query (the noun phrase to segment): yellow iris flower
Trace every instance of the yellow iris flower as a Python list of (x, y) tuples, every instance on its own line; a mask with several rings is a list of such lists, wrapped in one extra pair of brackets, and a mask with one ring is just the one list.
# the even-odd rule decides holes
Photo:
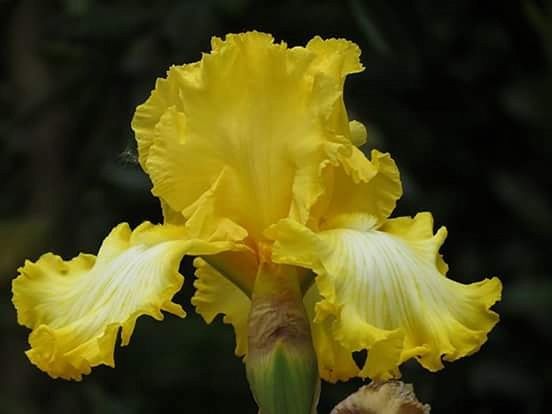
[[(447, 234), (443, 227), (433, 234), (433, 218), (428, 212), (411, 217), (388, 218), (402, 192), (399, 171), (390, 156), (373, 150), (370, 160), (357, 148), (365, 142), (366, 130), (359, 122), (349, 121), (342, 96), (346, 75), (362, 71), (359, 47), (350, 41), (314, 37), (305, 47), (288, 48), (285, 43), (275, 44), (271, 35), (251, 32), (212, 39), (212, 51), (198, 62), (170, 68), (165, 79), (159, 79), (149, 99), (137, 108), (132, 124), (137, 140), (140, 164), (152, 180), (152, 193), (160, 199), (165, 223), (157, 225), (145, 222), (133, 230), (121, 223), (108, 234), (96, 256), (84, 254), (67, 261), (49, 253), (21, 267), (13, 285), (13, 301), (17, 309), (19, 323), (30, 328), (28, 358), (51, 376), (78, 380), (99, 364), (114, 366), (113, 353), (119, 330), (123, 345), (128, 345), (138, 317), (145, 314), (162, 320), (164, 311), (183, 317), (183, 308), (171, 301), (184, 282), (178, 270), (183, 255), (197, 256), (194, 307), (209, 324), (219, 313), (236, 329), (236, 355), (247, 356), (249, 317), (259, 269), (271, 268), (297, 281), (308, 318), (321, 378), (333, 382), (357, 376), (381, 379), (399, 375), (398, 366), (412, 357), (431, 372), (443, 368), (442, 359), (451, 361), (478, 351), (499, 316), (488, 309), (501, 297), (501, 283), (496, 277), (467, 285), (446, 278), (447, 266), (438, 252)], [(353, 351), (368, 350), (367, 360), (359, 367), (352, 358)]]

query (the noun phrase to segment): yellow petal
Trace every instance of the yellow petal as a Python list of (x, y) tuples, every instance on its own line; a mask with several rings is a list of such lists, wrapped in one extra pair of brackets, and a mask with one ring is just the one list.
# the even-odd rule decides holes
[(166, 79), (160, 78), (156, 81), (155, 88), (146, 102), (138, 107), (132, 121), (132, 127), (137, 137), (139, 160), (141, 166), (145, 169), (150, 147), (153, 143), (155, 128), (161, 117), (168, 107), (178, 103), (178, 98), (179, 90), (176, 86), (176, 77), (186, 75), (193, 76), (199, 69), (197, 64), (180, 66), (177, 72), (173, 66), (168, 70)]
[(332, 317), (335, 336), (348, 351), (368, 350), (368, 358), (359, 375), (379, 379), (397, 375), (399, 364), (415, 356), (423, 366), (433, 371), (443, 367), (441, 359), (454, 360), (477, 351), (486, 340), (489, 332), (498, 320), (498, 315), (488, 309), (501, 297), (501, 284), (498, 278), (486, 279), (480, 282), (465, 285), (444, 277), (439, 265), (438, 249), (444, 238), (444, 231), (439, 231), (434, 235), (429, 226), (432, 221), (427, 212), (412, 219), (397, 219), (377, 230), (331, 229), (316, 233), (289, 219), (282, 221), (270, 231), (276, 241), (273, 248), (273, 261), (312, 268), (318, 275), (316, 281), (323, 299), (316, 307), (318, 319)]
[(365, 142), (366, 138), (366, 129), (359, 121), (353, 121), (349, 123), (349, 128), (342, 128), (348, 121), (348, 117), (344, 102), (342, 91), (345, 78), (348, 74), (361, 72), (365, 69), (360, 62), (360, 49), (355, 43), (342, 39), (329, 39), (325, 40), (317, 36), (308, 42), (306, 49), (314, 53), (316, 57), (315, 58), (312, 65), (317, 73), (323, 74), (326, 79), (320, 82), (321, 86), (319, 89), (318, 95), (320, 100), (334, 99), (333, 96), (339, 97), (336, 101), (332, 101), (331, 112), (329, 115), (329, 129), (336, 125), (339, 129), (334, 131), (339, 134), (344, 134), (354, 145), (359, 146)]
[[(309, 209), (323, 191), (320, 167), (336, 151), (346, 153), (354, 141), (361, 140), (362, 133), (356, 124), (350, 128), (342, 97), (344, 77), (349, 73), (360, 71), (359, 50), (353, 43), (335, 39), (327, 41), (317, 38), (306, 47), (289, 48), (283, 43), (275, 44), (270, 35), (251, 32), (237, 35), (228, 35), (224, 40), (213, 38), (213, 52), (204, 55), (199, 63), (171, 68), (166, 80), (159, 81), (151, 97), (137, 109), (133, 125), (139, 145), (141, 163), (153, 181), (153, 193), (166, 201), (173, 210), (181, 212), (189, 219), (201, 208), (203, 217), (200, 221), (210, 223), (225, 219), (232, 233), (246, 232), (257, 241), (266, 227), (289, 215), (302, 222), (307, 221)], [(209, 204), (209, 213), (201, 206)]]
[(165, 224), (180, 225), (185, 225), (186, 220), (184, 216), (179, 212), (174, 210), (162, 199), (160, 199), (161, 208), (164, 221)]
[(309, 41), (306, 47), (308, 50), (314, 52), (317, 57), (315, 63), (321, 72), (333, 78), (342, 79), (347, 75), (351, 73), (357, 73), (365, 70), (359, 60), (361, 52), (360, 48), (353, 42), (343, 39), (336, 39), (334, 38), (325, 40), (318, 36), (316, 36)]
[(238, 250), (227, 251), (217, 254), (209, 256), (203, 256), (203, 260), (211, 267), (228, 279), (249, 297), (252, 293), (258, 269), (258, 258), (254, 251), (245, 248)]
[(317, 286), (314, 283), (309, 289), (305, 295), (304, 300), (305, 307), (310, 321), (311, 332), (313, 343), (317, 356), (319, 372), (321, 378), (329, 382), (334, 383), (338, 381), (346, 381), (353, 377), (358, 376), (359, 370), (350, 352), (338, 343), (334, 336), (332, 329), (332, 319), (330, 318), (320, 321), (316, 320), (315, 315), (315, 306), (321, 299)]
[(235, 354), (238, 356), (245, 356), (247, 352), (248, 328), (248, 323), (251, 301), (247, 295), (224, 276), (212, 267), (204, 260), (200, 258), (195, 258), (194, 263), (196, 270), (195, 274), (197, 278), (194, 284), (196, 291), (192, 299), (192, 303), (195, 307), (197, 312), (203, 317), (206, 322), (210, 324), (218, 314), (224, 314), (223, 322), (232, 325), (235, 331), (236, 343)]
[(395, 208), (396, 202), (402, 194), (402, 187), (400, 179), (400, 175), (395, 163), (389, 154), (383, 154), (376, 150), (371, 151), (371, 160), (368, 160), (360, 150), (354, 148), (350, 156), (340, 159), (341, 163), (338, 167), (332, 167), (334, 174), (332, 187), (334, 191), (328, 193), (325, 207), (322, 211), (321, 228), (326, 229), (343, 227), (363, 230), (374, 227), (383, 222)]
[(448, 270), (448, 266), (439, 251), (445, 240), (447, 235), (447, 231), (445, 227), (440, 227), (435, 235), (433, 233), (433, 218), (430, 212), (423, 212), (417, 214), (414, 218), (410, 217), (398, 217), (387, 220), (380, 229), (386, 233), (395, 234), (402, 238), (410, 241), (410, 245), (418, 250), (419, 254), (427, 256), (427, 260), (434, 260), (439, 271), (445, 276)]
[(54, 378), (58, 377), (80, 380), (83, 374), (88, 374), (92, 367), (102, 364), (114, 366), (113, 353), (118, 332), (121, 327), (122, 346), (128, 344), (138, 316), (149, 315), (161, 321), (164, 311), (183, 317), (185, 314), (181, 306), (171, 301), (174, 294), (180, 290), (184, 278), (177, 272), (183, 254), (215, 254), (234, 247), (228, 242), (211, 243), (195, 240), (187, 240), (182, 228), (168, 225), (155, 225), (145, 222), (132, 231), (127, 224), (121, 224), (114, 228), (104, 241), (97, 256), (82, 254), (68, 261), (50, 253), (44, 255), (34, 263), (28, 261), (19, 270), (19, 275), (13, 282), (13, 301), (18, 313), (18, 322), (32, 329), (29, 339), (31, 348), (26, 354), (34, 364)]

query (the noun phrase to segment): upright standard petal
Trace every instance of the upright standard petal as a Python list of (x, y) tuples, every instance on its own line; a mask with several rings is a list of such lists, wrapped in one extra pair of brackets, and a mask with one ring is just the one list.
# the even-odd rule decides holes
[(343, 85), (346, 74), (361, 71), (358, 47), (351, 42), (333, 39), (326, 41), (316, 37), (305, 47), (288, 48), (284, 43), (275, 44), (271, 36), (256, 31), (212, 40), (213, 51), (196, 64), (171, 67), (166, 79), (159, 81), (150, 98), (137, 109), (133, 124), (139, 148), (141, 164), (152, 179), (154, 194), (165, 200), (172, 210), (180, 212), (188, 219), (199, 211), (208, 211), (208, 222), (226, 220), (231, 233), (244, 230), (255, 240), (263, 239), (263, 230), (281, 218), (291, 216), (301, 222), (306, 222), (310, 208), (323, 192), (321, 166), (325, 160), (351, 152), (354, 143), (362, 142), (366, 134), (359, 123), (349, 123), (343, 102)]
[(329, 185), (329, 189), (320, 202), (325, 203), (318, 225), (321, 229), (338, 228), (338, 227), (364, 229), (382, 224), (394, 209), (397, 201), (402, 196), (402, 188), (399, 171), (394, 161), (388, 153), (382, 153), (373, 149), (369, 161), (360, 150), (354, 148), (350, 156), (340, 159), (340, 164), (331, 168), (333, 182)]
[(438, 251), (446, 233), (442, 229), (433, 235), (431, 217), (426, 213), (412, 218), (402, 218), (378, 229), (363, 229), (339, 228), (324, 230), (317, 233), (289, 219), (281, 222), (271, 231), (276, 240), (272, 254), (275, 261), (312, 268), (317, 274), (317, 285), (323, 298), (316, 306), (316, 319), (332, 318), (333, 333), (342, 346), (350, 352), (368, 349), (368, 356), (359, 376), (380, 379), (398, 375), (398, 365), (414, 356), (427, 369), (434, 371), (444, 367), (440, 358), (451, 361), (475, 352), (486, 341), (488, 333), (498, 320), (498, 315), (488, 309), (501, 297), (501, 284), (497, 277), (466, 285), (444, 277), (442, 263)]
[(163, 319), (162, 310), (181, 317), (185, 316), (184, 310), (170, 299), (182, 287), (183, 277), (177, 272), (183, 254), (215, 254), (235, 247), (229, 242), (208, 242), (197, 240), (188, 240), (181, 226), (155, 225), (145, 222), (132, 231), (127, 224), (121, 224), (114, 228), (104, 241), (97, 256), (82, 254), (68, 261), (50, 253), (44, 255), (33, 263), (28, 261), (19, 270), (19, 276), (13, 281), (13, 301), (18, 313), (18, 322), (32, 329), (29, 339), (31, 347), (26, 354), (34, 364), (54, 378), (62, 378), (79, 380), (95, 366), (103, 364), (114, 367), (113, 353), (118, 332), (121, 327), (122, 345), (128, 345), (138, 316), (147, 315), (159, 320)]

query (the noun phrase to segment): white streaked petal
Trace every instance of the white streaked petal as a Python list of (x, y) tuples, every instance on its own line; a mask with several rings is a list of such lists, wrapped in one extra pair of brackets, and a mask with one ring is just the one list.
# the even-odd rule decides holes
[(138, 316), (149, 315), (159, 320), (163, 319), (162, 310), (183, 317), (185, 311), (171, 299), (182, 286), (183, 278), (178, 272), (180, 260), (184, 254), (214, 254), (232, 248), (232, 244), (226, 242), (210, 243), (198, 240), (186, 240), (184, 231), (181, 227), (144, 223), (132, 231), (126, 223), (114, 228), (104, 241), (97, 256), (82, 254), (68, 261), (50, 253), (44, 255), (35, 263), (27, 261), (19, 270), (19, 275), (13, 282), (13, 301), (18, 312), (18, 322), (32, 329), (29, 339), (31, 347), (27, 354), (32, 362), (51, 376), (80, 380), (83, 374), (88, 374), (92, 367), (102, 364), (114, 366), (113, 355), (117, 334), (121, 327), (122, 346), (128, 344)]
[(417, 356), (422, 365), (433, 371), (443, 367), (441, 359), (454, 360), (477, 351), (486, 340), (487, 334), (498, 321), (498, 315), (488, 309), (500, 298), (501, 284), (497, 278), (465, 285), (444, 277), (439, 266), (438, 249), (443, 239), (443, 230), (434, 236), (431, 230), (417, 233), (430, 237), (415, 239), (412, 225), (427, 226), (430, 222), (424, 214), (393, 228), (393, 233), (380, 230), (333, 229), (316, 233), (290, 220), (283, 220), (271, 231), (276, 241), (273, 251), (274, 261), (310, 267), (318, 274), (317, 284), (323, 299), (317, 304), (317, 319), (322, 320), (329, 317), (334, 318), (333, 329), (337, 338), (350, 352), (368, 349), (368, 360), (359, 375), (374, 378), (385, 378), (397, 374), (397, 367), (407, 359)]

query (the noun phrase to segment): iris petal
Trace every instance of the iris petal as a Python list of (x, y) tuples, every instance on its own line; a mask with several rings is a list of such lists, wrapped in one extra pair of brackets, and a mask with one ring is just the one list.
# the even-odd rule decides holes
[(433, 235), (427, 213), (415, 217), (393, 222), (387, 228), (363, 230), (344, 228), (324, 230), (316, 233), (291, 220), (283, 220), (272, 231), (277, 240), (274, 246), (273, 257), (275, 261), (310, 267), (318, 274), (317, 284), (323, 299), (317, 306), (317, 318), (323, 320), (328, 317), (334, 318), (333, 329), (338, 342), (351, 352), (368, 349), (368, 358), (359, 375), (374, 378), (387, 378), (398, 374), (398, 365), (415, 355), (424, 367), (433, 371), (443, 368), (441, 359), (454, 360), (477, 351), (486, 340), (489, 332), (498, 320), (498, 315), (488, 309), (501, 297), (501, 284), (497, 277), (466, 285), (444, 277), (440, 265), (438, 250), (443, 240), (443, 230)]
[(181, 317), (185, 316), (184, 310), (170, 299), (182, 286), (183, 278), (178, 272), (180, 260), (184, 254), (214, 254), (235, 248), (231, 242), (208, 242), (197, 240), (188, 240), (182, 227), (163, 225), (156, 226), (146, 222), (132, 231), (127, 224), (121, 224), (114, 228), (104, 241), (97, 256), (82, 254), (68, 261), (50, 253), (43, 255), (34, 263), (28, 261), (19, 270), (19, 276), (13, 281), (13, 301), (17, 310), (19, 323), (32, 329), (29, 339), (31, 349), (26, 353), (33, 363), (53, 377), (80, 380), (83, 374), (88, 374), (92, 367), (102, 364), (114, 366), (113, 354), (118, 332), (121, 327), (122, 345), (128, 345), (138, 316), (147, 315), (159, 320), (163, 319), (162, 310)]
[(358, 47), (350, 42), (333, 39), (326, 41), (316, 37), (305, 47), (288, 48), (284, 43), (275, 44), (271, 36), (263, 33), (251, 32), (213, 40), (213, 51), (196, 64), (170, 68), (166, 80), (160, 80), (150, 98), (138, 108), (133, 123), (139, 148), (141, 164), (152, 179), (154, 194), (166, 201), (171, 208), (189, 218), (203, 207), (205, 193), (209, 193), (210, 212), (204, 214), (208, 223), (226, 219), (228, 223), (236, 223), (255, 240), (263, 239), (263, 230), (281, 218), (291, 216), (301, 222), (307, 221), (309, 210), (324, 190), (320, 170), (323, 163), (337, 153), (349, 154), (354, 144), (364, 140), (364, 130), (357, 122), (350, 125), (343, 102), (343, 85), (346, 74), (361, 71)]
[(395, 207), (397, 201), (402, 194), (402, 188), (399, 172), (395, 163), (389, 154), (385, 154), (373, 149), (370, 160), (368, 160), (360, 150), (354, 148), (351, 156), (340, 159), (340, 164), (332, 168), (333, 176), (332, 190), (328, 192), (326, 206), (322, 213), (322, 219), (319, 226), (325, 229), (342, 227), (364, 229), (383, 223)]
[(229, 280), (201, 258), (196, 258), (194, 262), (196, 269), (195, 274), (197, 278), (194, 284), (196, 291), (192, 299), (192, 303), (195, 307), (196, 311), (203, 317), (206, 322), (210, 324), (218, 314), (224, 314), (223, 322), (233, 326), (235, 333), (236, 341), (235, 354), (238, 356), (245, 356), (247, 352), (248, 323), (251, 301), (247, 295)]
[(334, 383), (338, 381), (346, 381), (353, 377), (358, 376), (359, 370), (353, 358), (351, 353), (336, 340), (332, 328), (332, 318), (326, 318), (323, 320), (317, 320), (315, 308), (321, 299), (317, 286), (314, 283), (309, 289), (305, 295), (304, 300), (305, 307), (310, 321), (311, 332), (313, 343), (317, 356), (319, 372), (321, 378), (329, 382)]

